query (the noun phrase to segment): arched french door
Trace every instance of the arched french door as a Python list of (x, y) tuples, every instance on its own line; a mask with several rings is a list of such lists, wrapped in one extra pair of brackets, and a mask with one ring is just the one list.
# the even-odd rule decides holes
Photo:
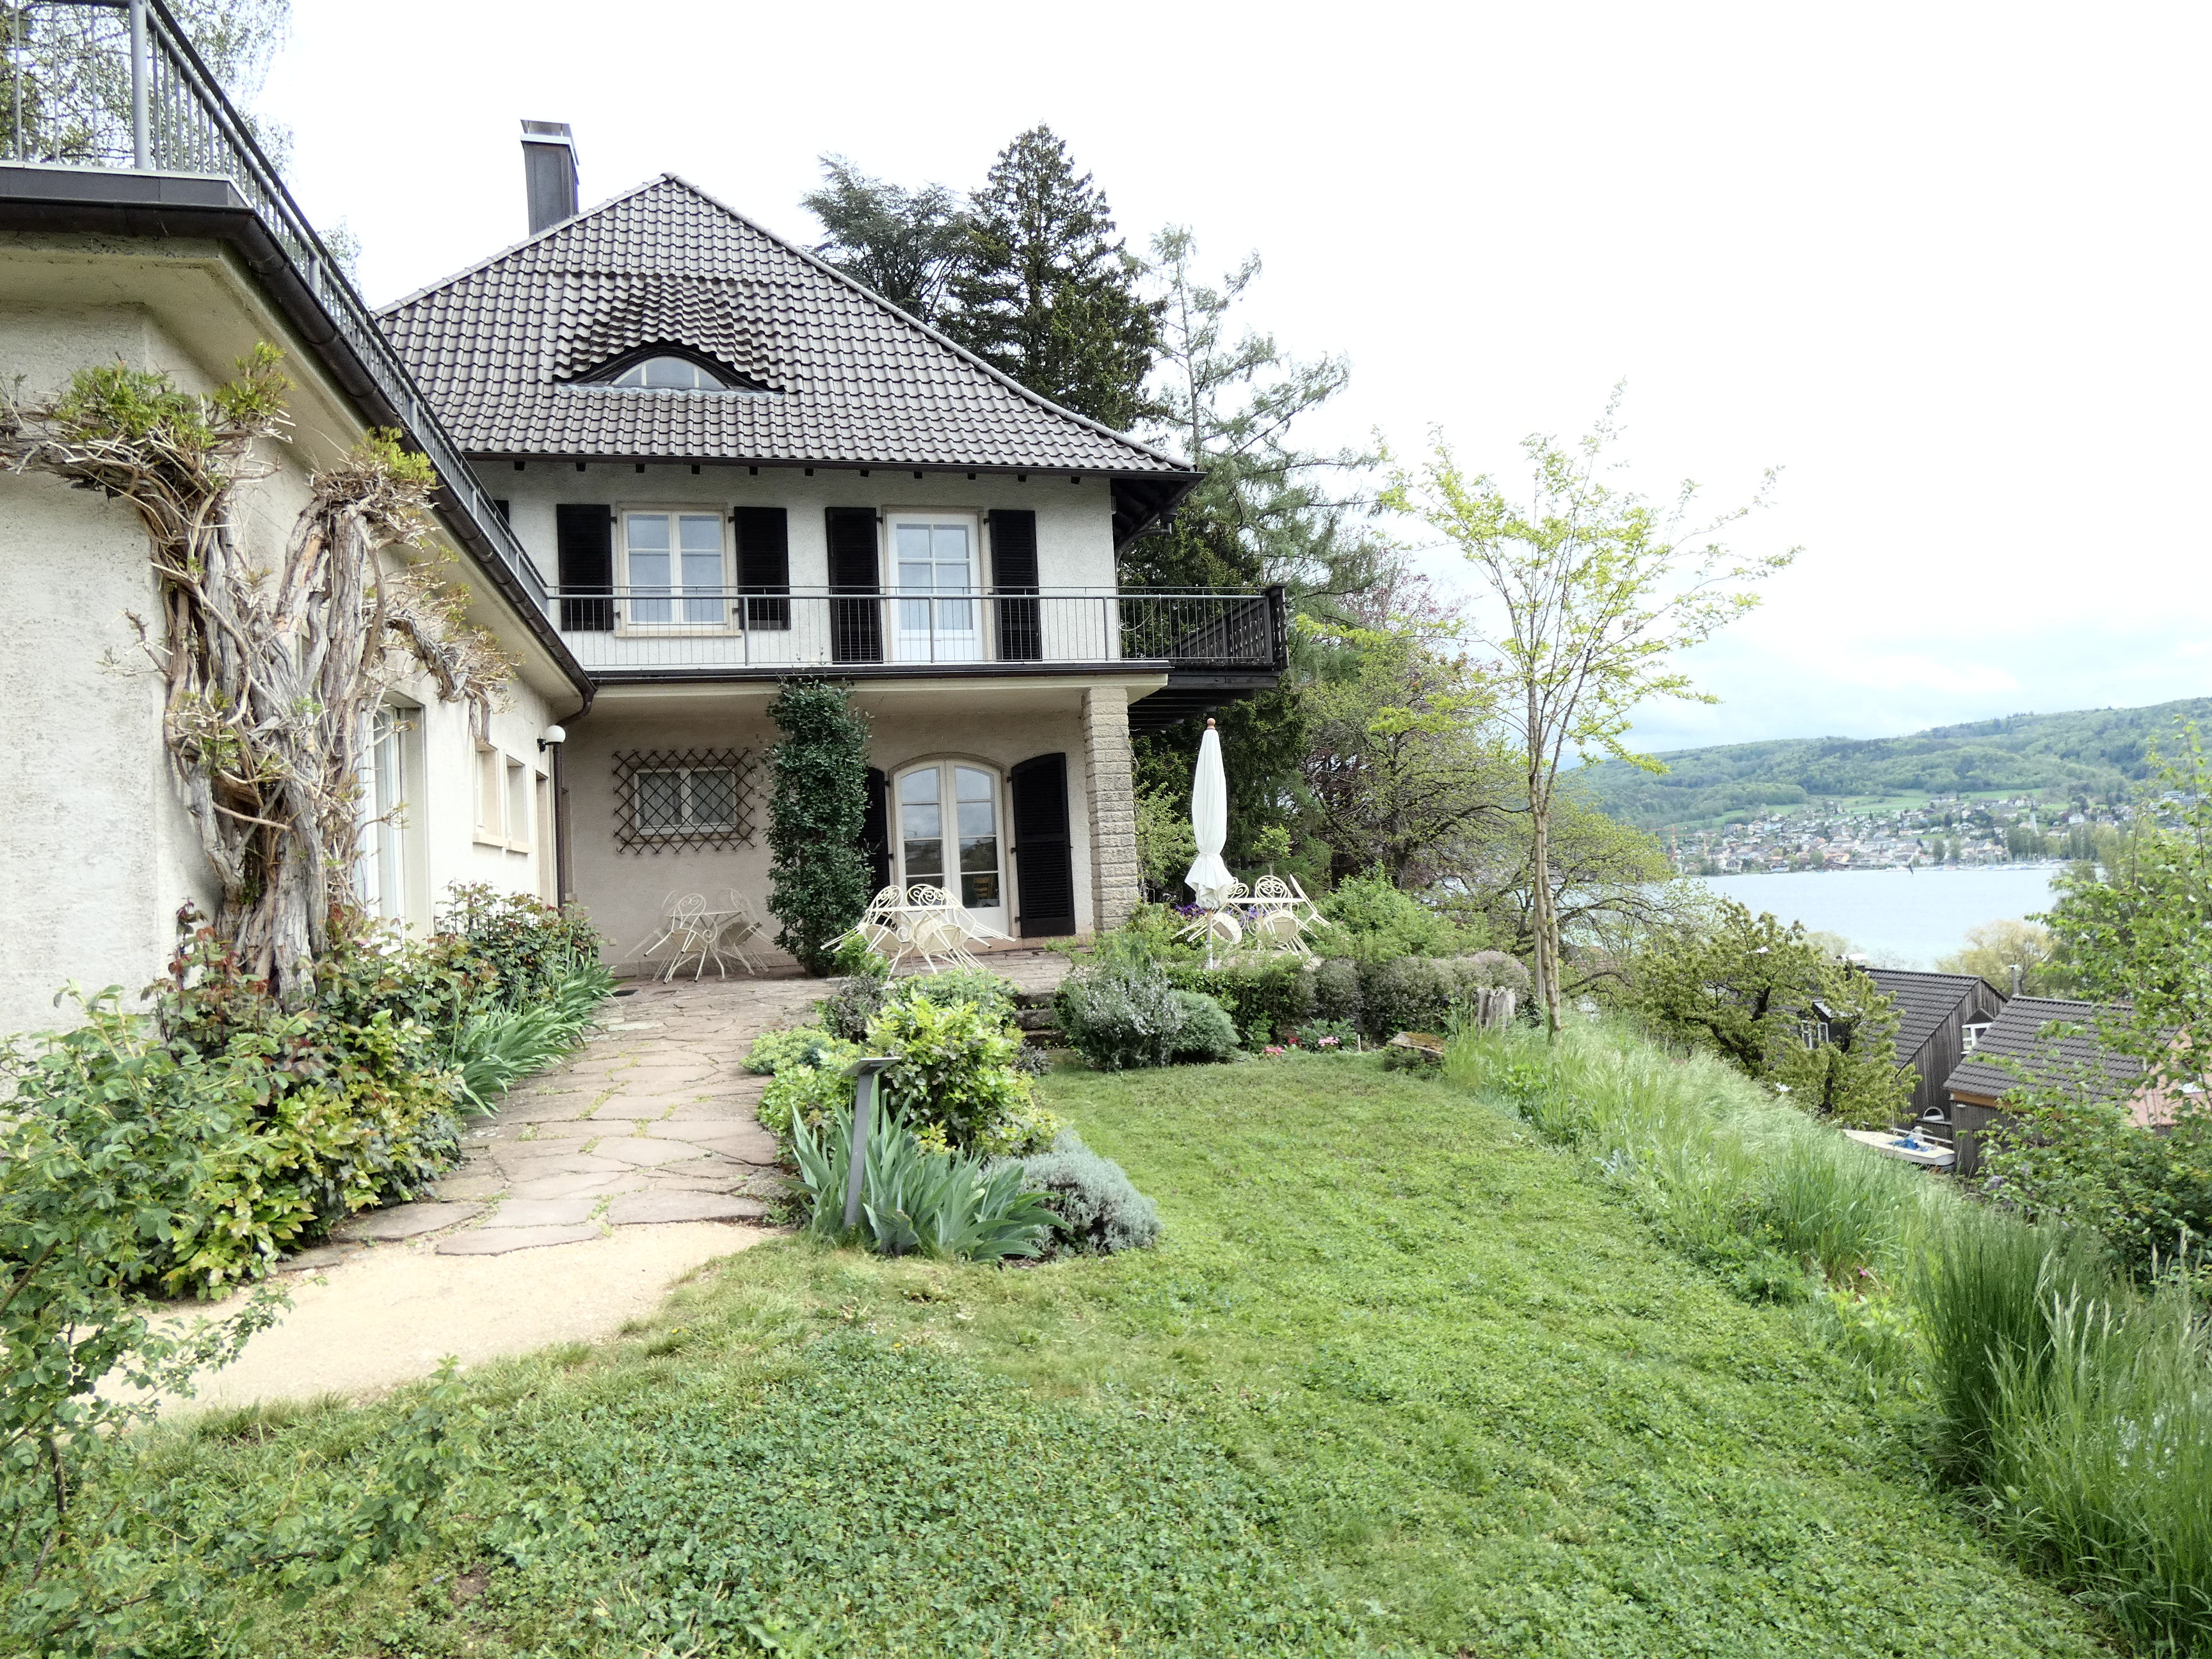
[(921, 763), (898, 773), (893, 791), (900, 882), (906, 886), (926, 884), (940, 887), (979, 921), (1002, 932), (1010, 932), (1006, 878), (1001, 783), (998, 772), (971, 762), (947, 759)]

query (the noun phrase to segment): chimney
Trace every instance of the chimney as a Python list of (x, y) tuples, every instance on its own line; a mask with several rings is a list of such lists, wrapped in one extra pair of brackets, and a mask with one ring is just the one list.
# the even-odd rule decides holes
[(521, 122), (530, 234), (534, 235), (551, 226), (574, 216), (578, 210), (578, 177), (573, 139), (568, 124), (526, 119)]

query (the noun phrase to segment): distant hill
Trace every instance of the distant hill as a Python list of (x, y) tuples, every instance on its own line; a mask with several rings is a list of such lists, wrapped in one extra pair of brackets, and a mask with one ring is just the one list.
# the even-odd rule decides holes
[(1669, 772), (1656, 776), (1621, 762), (1608, 762), (1577, 772), (1574, 782), (1608, 814), (1638, 828), (1685, 825), (1815, 801), (1989, 792), (2056, 796), (2125, 793), (2147, 776), (2149, 743), (2172, 750), (2172, 719), (2185, 714), (2212, 729), (2212, 698), (2197, 698), (2136, 708), (2020, 714), (1884, 739), (1808, 738), (1733, 744), (1664, 754)]

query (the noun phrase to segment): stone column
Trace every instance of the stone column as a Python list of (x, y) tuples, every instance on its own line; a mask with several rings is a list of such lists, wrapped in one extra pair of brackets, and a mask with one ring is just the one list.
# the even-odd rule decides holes
[(1132, 747), (1128, 725), (1127, 690), (1118, 685), (1093, 688), (1084, 696), (1083, 721), (1090, 827), (1093, 929), (1101, 933), (1123, 923), (1140, 899), (1137, 859)]

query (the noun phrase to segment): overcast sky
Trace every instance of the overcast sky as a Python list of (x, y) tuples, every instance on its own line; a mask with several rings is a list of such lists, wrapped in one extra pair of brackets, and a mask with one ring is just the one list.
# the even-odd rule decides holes
[(1510, 473), (1523, 434), (1580, 430), (1623, 378), (1633, 477), (1655, 492), (1695, 477), (1720, 506), (1747, 497), (1766, 465), (1785, 466), (1776, 507), (1742, 527), (1740, 545), (1807, 550), (1752, 619), (1686, 660), (1721, 705), (1650, 709), (1637, 733), (1650, 748), (1824, 733), (1869, 737), (2018, 711), (2136, 704), (2212, 692), (2212, 577), (2200, 481), (2208, 447), (2204, 68), (2212, 10), (2202, 5), (1328, 5), (799, 7), (380, 0), (375, 8), (300, 0), (262, 105), (295, 130), (291, 183), (312, 217), (357, 233), (369, 298), (386, 302), (524, 235), (520, 118), (571, 122), (587, 203), (672, 170), (795, 240), (818, 234), (798, 204), (829, 151), (898, 182), (973, 185), (1015, 131), (1047, 121), (1105, 189), (1133, 246), (1164, 222), (1188, 223), (1221, 265), (1257, 248), (1267, 267), (1252, 312), (1294, 352), (1348, 356), (1353, 386), (1316, 440), (1358, 440), (1375, 428), (1408, 448), (1441, 425), (1468, 462)]

